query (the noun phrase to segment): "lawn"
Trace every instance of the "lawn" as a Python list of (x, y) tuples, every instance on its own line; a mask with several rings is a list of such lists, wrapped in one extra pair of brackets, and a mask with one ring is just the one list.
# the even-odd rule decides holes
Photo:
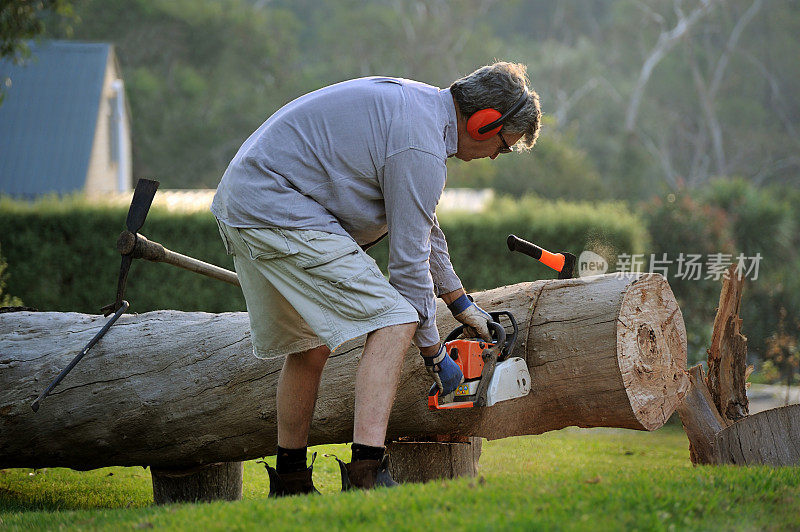
[(268, 482), (263, 466), (252, 461), (245, 464), (244, 499), (236, 503), (186, 504), (153, 507), (149, 471), (141, 468), (107, 468), (86, 472), (57, 469), (38, 470), (18, 469), (0, 470), (0, 529), (105, 529), (246, 530), (265, 527), (271, 530), (323, 529), (418, 530), (592, 530), (800, 530), (800, 468), (742, 467), (693, 467), (688, 459), (687, 440), (680, 427), (669, 426), (652, 433), (610, 429), (567, 429), (542, 435), (484, 442), (479, 477), (404, 486), (396, 489), (340, 494), (338, 467), (334, 459), (322, 455), (329, 452), (348, 459), (347, 445), (319, 446), (314, 480), (324, 495), (267, 500)]

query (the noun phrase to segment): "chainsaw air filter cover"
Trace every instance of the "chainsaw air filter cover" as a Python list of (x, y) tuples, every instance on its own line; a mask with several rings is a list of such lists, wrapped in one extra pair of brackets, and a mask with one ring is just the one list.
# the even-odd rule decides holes
[(486, 406), (491, 406), (499, 402), (525, 396), (530, 392), (531, 386), (531, 379), (527, 365), (523, 359), (518, 357), (513, 357), (497, 363), (496, 367), (488, 388), (486, 397), (487, 401)]

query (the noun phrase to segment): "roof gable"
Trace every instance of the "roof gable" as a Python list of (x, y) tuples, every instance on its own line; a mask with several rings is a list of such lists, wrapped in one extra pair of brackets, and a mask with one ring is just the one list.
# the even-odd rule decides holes
[(85, 43), (61, 41), (47, 41), (31, 45), (32, 58), (21, 65), (14, 65), (10, 60), (0, 60), (0, 82), (6, 82), (5, 98), (0, 107), (0, 192), (20, 196), (31, 196), (48, 192), (67, 193), (83, 189), (93, 144), (104, 77), (111, 45), (104, 43)]

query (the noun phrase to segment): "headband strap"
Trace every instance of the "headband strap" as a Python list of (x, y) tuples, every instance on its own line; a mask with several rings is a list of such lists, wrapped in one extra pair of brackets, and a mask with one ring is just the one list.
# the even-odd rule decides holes
[(501, 125), (507, 120), (511, 118), (521, 110), (525, 105), (527, 103), (528, 97), (527, 91), (523, 91), (522, 95), (512, 107), (505, 113), (496, 120), (479, 128), (478, 131), (479, 134), (484, 134)]

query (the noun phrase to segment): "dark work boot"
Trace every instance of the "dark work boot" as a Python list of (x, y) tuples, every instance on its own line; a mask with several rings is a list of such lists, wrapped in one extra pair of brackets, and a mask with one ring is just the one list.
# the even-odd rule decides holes
[(394, 487), (400, 485), (393, 480), (388, 469), (388, 455), (386, 455), (380, 460), (360, 460), (346, 464), (341, 460), (336, 458), (339, 463), (342, 477), (342, 491), (348, 491), (354, 489), (371, 489), (379, 487)]
[(312, 456), (312, 465), (303, 471), (290, 473), (279, 474), (276, 469), (271, 467), (263, 461), (257, 462), (264, 464), (269, 476), (270, 482), (270, 488), (269, 497), (278, 497), (302, 494), (320, 494), (313, 484), (312, 477), (313, 464), (316, 457), (316, 452)]

